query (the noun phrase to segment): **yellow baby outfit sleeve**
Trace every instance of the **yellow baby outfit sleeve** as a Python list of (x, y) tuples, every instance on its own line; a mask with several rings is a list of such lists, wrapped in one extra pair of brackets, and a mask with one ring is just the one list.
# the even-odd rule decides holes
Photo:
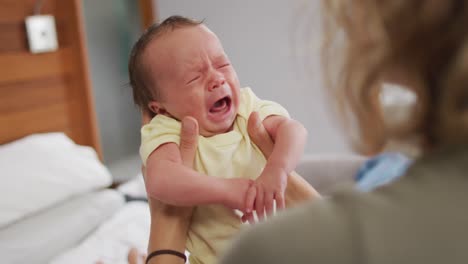
[[(194, 169), (199, 172), (213, 177), (232, 178), (241, 178), (256, 179), (260, 174), (267, 161), (261, 152), (250, 140), (247, 130), (247, 121), (252, 111), (257, 111), (262, 119), (272, 115), (289, 116), (286, 110), (277, 103), (258, 99), (250, 88), (243, 88), (240, 93), (240, 104), (232, 131), (210, 137), (199, 136), (197, 150), (194, 163)], [(205, 264), (216, 263), (219, 257), (229, 245), (231, 238), (237, 234), (242, 226), (240, 212), (228, 208), (221, 205), (197, 206), (192, 217), (192, 222), (188, 234), (187, 247), (190, 252), (190, 264)], [(149, 155), (162, 144), (171, 142), (179, 144), (180, 140), (180, 131), (181, 125), (178, 121), (168, 117), (159, 115), (141, 129), (142, 142), (140, 153), (145, 164)]]
[(141, 138), (140, 155), (144, 165), (146, 166), (146, 162), (150, 154), (160, 146), (166, 143), (175, 143), (178, 145), (180, 141), (180, 135), (181, 123), (175, 119), (162, 115), (156, 115), (151, 121), (151, 122), (143, 126), (141, 130)]

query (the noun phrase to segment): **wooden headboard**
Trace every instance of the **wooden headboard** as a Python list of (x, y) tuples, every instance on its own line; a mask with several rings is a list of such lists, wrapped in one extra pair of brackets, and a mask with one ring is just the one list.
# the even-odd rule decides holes
[(94, 147), (102, 159), (102, 153), (98, 135), (92, 92), (90, 83), (87, 53), (85, 45), (84, 29), (81, 0), (44, 0), (41, 10), (41, 14), (50, 14), (55, 16), (59, 47), (58, 51), (41, 54), (33, 54), (29, 52), (24, 21), (27, 16), (32, 15), (36, 0), (0, 0), (0, 140), (0, 145), (33, 133), (56, 131), (63, 131), (77, 143)]

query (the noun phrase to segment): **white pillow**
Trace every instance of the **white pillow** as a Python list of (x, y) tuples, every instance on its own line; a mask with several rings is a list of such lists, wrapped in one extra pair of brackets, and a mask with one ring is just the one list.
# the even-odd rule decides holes
[(110, 185), (112, 181), (110, 173), (100, 161), (92, 148), (77, 145), (63, 133), (45, 133), (32, 135), (5, 145), (0, 145), (0, 173), (1, 177), (0, 192), (0, 227), (5, 226), (26, 216), (64, 200), (72, 196)]
[[(14, 223), (6, 228), (0, 229), (0, 249), (1, 263), (33, 263), (37, 264), (46, 263), (50, 263), (51, 259), (58, 255), (75, 247), (79, 244), (102, 223), (109, 219), (126, 204), (122, 195), (114, 190), (107, 189), (100, 191), (92, 192), (76, 196), (61, 202), (45, 210)], [(82, 261), (81, 263), (92, 263)]]

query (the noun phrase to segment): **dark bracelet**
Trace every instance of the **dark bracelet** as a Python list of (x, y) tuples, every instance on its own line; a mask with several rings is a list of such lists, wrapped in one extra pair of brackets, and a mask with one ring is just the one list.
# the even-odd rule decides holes
[(185, 254), (178, 251), (166, 249), (164, 250), (158, 250), (154, 251), (150, 254), (148, 255), (146, 260), (146, 264), (148, 264), (149, 260), (154, 257), (160, 255), (168, 254), (169, 255), (173, 255), (181, 258), (184, 260), (184, 264), (187, 260), (187, 258)]

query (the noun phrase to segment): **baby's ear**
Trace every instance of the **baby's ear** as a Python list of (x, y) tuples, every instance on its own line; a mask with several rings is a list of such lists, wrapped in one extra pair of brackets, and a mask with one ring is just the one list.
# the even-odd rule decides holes
[(160, 102), (154, 101), (152, 101), (148, 103), (148, 108), (155, 114), (165, 114), (166, 112), (166, 111), (163, 107)]

